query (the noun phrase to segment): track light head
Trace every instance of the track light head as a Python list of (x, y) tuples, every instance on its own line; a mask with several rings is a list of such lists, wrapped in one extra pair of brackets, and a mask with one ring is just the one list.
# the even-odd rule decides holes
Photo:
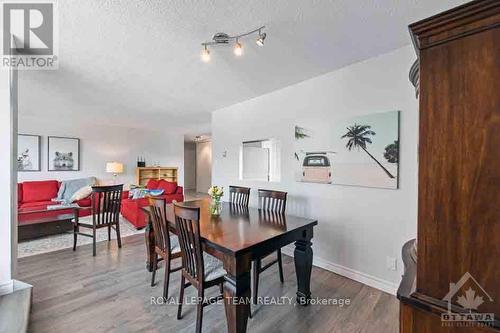
[(206, 63), (208, 63), (210, 60), (210, 52), (205, 44), (204, 50), (202, 52), (201, 56), (201, 60)]
[(264, 47), (264, 40), (265, 40), (267, 35), (265, 34), (267, 33), (259, 33), (259, 36), (256, 41), (256, 44), (262, 47), (263, 45)]
[(236, 56), (241, 56), (243, 53), (243, 49), (241, 43), (240, 43), (237, 41), (236, 40), (235, 46), (233, 51)]

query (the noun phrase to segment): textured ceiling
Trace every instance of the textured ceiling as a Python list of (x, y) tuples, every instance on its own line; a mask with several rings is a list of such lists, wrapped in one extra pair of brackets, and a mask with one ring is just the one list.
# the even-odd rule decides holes
[[(190, 133), (209, 131), (210, 111), (249, 99), (356, 62), (393, 50), (410, 43), (407, 24), (465, 2), (456, 0), (272, 0), (263, 1), (235, 0), (129, 1), (93, 0), (59, 0), (60, 67), (55, 71), (25, 71), (20, 74), (20, 115), (34, 115), (74, 121), (102, 122), (125, 126), (156, 127), (177, 126)], [(261, 25), (266, 25), (267, 38), (265, 47), (259, 48), (252, 39), (244, 40), (244, 57), (236, 58), (229, 47), (212, 49), (212, 61), (208, 64), (200, 62), (201, 42), (210, 39), (213, 33), (223, 31), (232, 34), (252, 29)]]

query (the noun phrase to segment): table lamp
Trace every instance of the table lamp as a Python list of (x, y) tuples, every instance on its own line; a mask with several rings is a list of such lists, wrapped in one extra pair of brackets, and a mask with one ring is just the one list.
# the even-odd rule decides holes
[(106, 165), (106, 172), (109, 173), (113, 173), (114, 181), (115, 185), (117, 176), (119, 173), (123, 173), (124, 169), (124, 167), (122, 163), (118, 162), (107, 162)]

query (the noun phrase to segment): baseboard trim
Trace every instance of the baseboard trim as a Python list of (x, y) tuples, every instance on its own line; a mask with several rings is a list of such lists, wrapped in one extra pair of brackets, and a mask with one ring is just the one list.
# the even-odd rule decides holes
[[(398, 285), (383, 279), (343, 266), (329, 261), (314, 255), (313, 258), (313, 265), (327, 270), (337, 274), (348, 278), (366, 285), (380, 290), (393, 295), (396, 295)], [(293, 257), (293, 249), (286, 247), (282, 249), (282, 253)]]
[(14, 281), (12, 280), (8, 280), (10, 281), (5, 281), (1, 283), (0, 284), (0, 296), (12, 293), (14, 290)]

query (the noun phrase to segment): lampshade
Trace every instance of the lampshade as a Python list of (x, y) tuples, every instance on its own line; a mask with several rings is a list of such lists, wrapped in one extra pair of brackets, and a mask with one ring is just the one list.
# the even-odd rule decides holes
[(122, 163), (116, 162), (107, 162), (106, 165), (106, 172), (111, 173), (117, 174), (118, 173), (122, 173), (124, 169), (124, 167)]

